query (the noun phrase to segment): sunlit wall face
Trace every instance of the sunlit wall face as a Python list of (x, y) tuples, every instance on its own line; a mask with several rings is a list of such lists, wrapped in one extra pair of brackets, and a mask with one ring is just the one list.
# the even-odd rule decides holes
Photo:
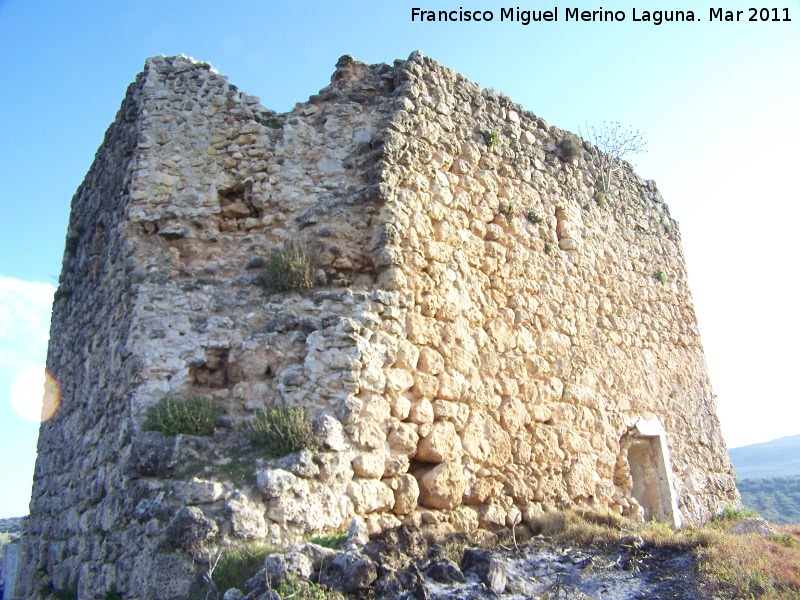
[(21, 371), (14, 380), (10, 389), (10, 402), (16, 413), (22, 418), (29, 421), (39, 421), (44, 422), (50, 420), (56, 413), (60, 404), (60, 391), (58, 383), (52, 375), (38, 368), (30, 367)]

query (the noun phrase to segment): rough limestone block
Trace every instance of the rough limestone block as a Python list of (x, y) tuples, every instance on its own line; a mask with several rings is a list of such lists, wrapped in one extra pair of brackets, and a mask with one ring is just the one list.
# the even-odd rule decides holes
[(368, 479), (355, 479), (348, 484), (347, 493), (351, 499), (355, 509), (358, 514), (366, 514), (378, 511), (383, 511), (390, 510), (394, 504), (394, 495), (391, 489), (387, 485), (380, 481)]
[(449, 421), (437, 421), (433, 423), (431, 432), (425, 437), (421, 439), (417, 450), (416, 459), (424, 462), (439, 463), (459, 460), (462, 453), (460, 440), (457, 434), (453, 423)]
[(446, 462), (424, 471), (418, 478), (420, 493), (420, 504), (429, 508), (452, 509), (460, 505), (465, 489), (465, 481), (462, 468), (458, 463)]
[(388, 480), (387, 484), (394, 492), (394, 500), (393, 513), (400, 515), (406, 515), (412, 513), (417, 506), (420, 492), (418, 483), (416, 478), (409, 474), (405, 474)]
[(385, 471), (386, 454), (382, 451), (373, 452), (360, 454), (353, 459), (353, 469), (356, 476), (369, 479), (378, 479), (382, 478)]

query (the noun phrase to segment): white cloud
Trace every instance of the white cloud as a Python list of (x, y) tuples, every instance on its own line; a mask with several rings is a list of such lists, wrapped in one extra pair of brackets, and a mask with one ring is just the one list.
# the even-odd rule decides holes
[(24, 281), (0, 276), (0, 361), (7, 368), (18, 370), (34, 365), (44, 365), (48, 341), (52, 304), (55, 287), (48, 283)]

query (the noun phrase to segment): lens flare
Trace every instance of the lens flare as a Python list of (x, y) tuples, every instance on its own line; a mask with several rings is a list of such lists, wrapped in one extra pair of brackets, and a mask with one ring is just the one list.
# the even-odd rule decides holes
[(30, 367), (21, 371), (13, 381), (10, 390), (10, 403), (19, 416), (28, 421), (47, 421), (54, 416), (60, 404), (60, 391), (57, 381), (48, 373), (42, 369), (34, 367)]

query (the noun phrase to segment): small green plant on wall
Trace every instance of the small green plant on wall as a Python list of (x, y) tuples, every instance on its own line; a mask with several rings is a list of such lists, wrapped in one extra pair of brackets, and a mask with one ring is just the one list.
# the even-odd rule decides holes
[(275, 117), (264, 118), (262, 117), (256, 117), (256, 120), (262, 125), (274, 129), (279, 129), (283, 127), (284, 123), (282, 119)]
[(603, 207), (606, 205), (606, 198), (605, 194), (601, 191), (597, 190), (594, 195), (594, 199), (598, 206)]
[(189, 396), (179, 399), (166, 395), (154, 405), (147, 408), (143, 431), (157, 431), (169, 436), (181, 434), (204, 436), (209, 436), (214, 432), (216, 419), (222, 415), (223, 409), (207, 397)]
[(504, 216), (507, 222), (510, 223), (512, 222), (515, 216), (515, 207), (514, 203), (509, 203), (506, 205), (502, 205), (499, 209), (499, 213)]
[(493, 147), (499, 145), (500, 139), (499, 134), (496, 130), (488, 129), (483, 131), (483, 136), (488, 146)]
[(532, 223), (533, 225), (537, 225), (543, 222), (543, 218), (537, 214), (533, 208), (528, 208), (526, 215), (528, 221)]
[(285, 292), (312, 288), (314, 284), (315, 261), (312, 254), (304, 244), (294, 241), (289, 241), (280, 248), (273, 250), (267, 259), (263, 280), (264, 286), (269, 292)]
[(660, 283), (662, 284), (666, 283), (666, 276), (663, 271), (659, 270), (657, 270), (653, 275), (656, 280)]
[(245, 434), (253, 444), (264, 449), (270, 457), (278, 458), (303, 449), (310, 449), (314, 448), (313, 436), (311, 422), (307, 412), (304, 408), (292, 408), (284, 406), (276, 406), (257, 413), (253, 418)]

